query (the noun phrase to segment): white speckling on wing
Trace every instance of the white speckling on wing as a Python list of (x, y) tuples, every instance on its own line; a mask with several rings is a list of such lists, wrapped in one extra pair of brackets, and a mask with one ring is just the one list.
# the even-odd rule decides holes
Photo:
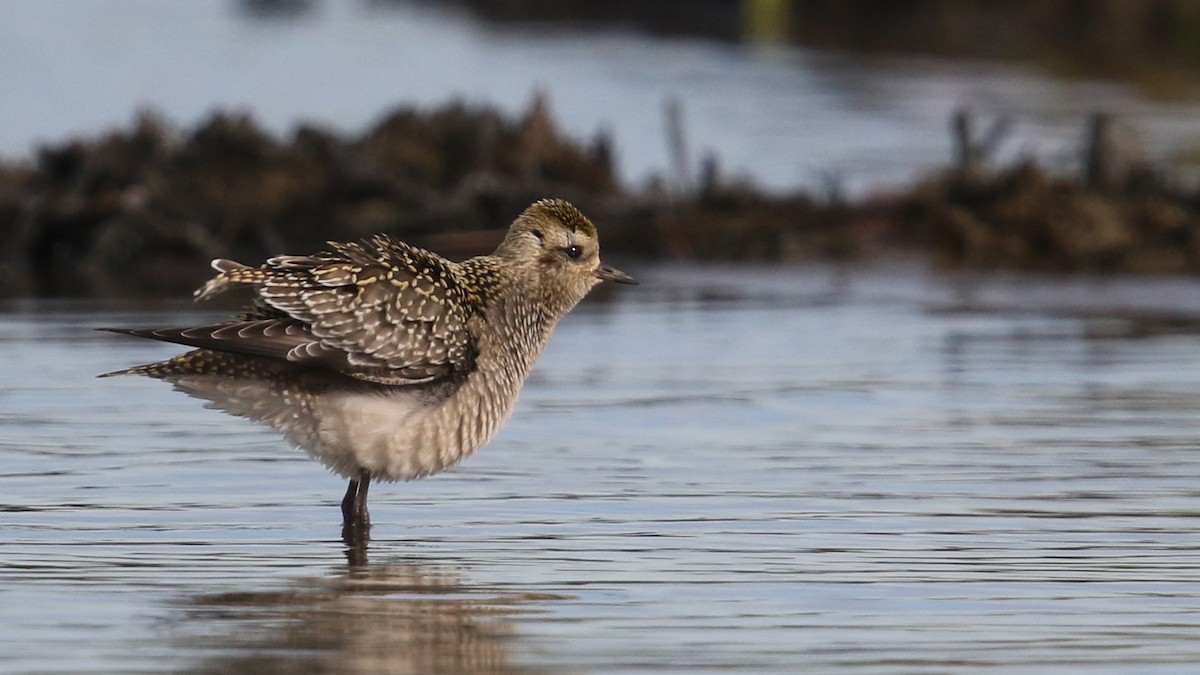
[[(170, 361), (129, 370), (174, 381), (179, 388), (227, 412), (270, 424), (339, 474), (355, 477), (362, 468), (383, 480), (406, 480), (435, 473), (464, 459), (492, 438), (511, 414), (520, 389), (557, 323), (598, 281), (591, 268), (558, 264), (542, 247), (543, 236), (558, 228), (559, 242), (595, 236), (593, 225), (566, 202), (545, 200), (534, 205), (515, 222), (497, 253), (456, 263), (382, 235), (366, 243), (330, 243), (331, 250), (310, 256), (279, 256), (257, 269), (222, 260), (219, 275), (201, 290), (204, 295), (237, 284), (254, 285), (269, 317), (281, 312), (313, 338), (278, 355), (253, 351), (254, 358), (201, 349)], [(293, 371), (283, 357), (308, 358), (320, 368)], [(267, 336), (277, 318), (254, 323)]]

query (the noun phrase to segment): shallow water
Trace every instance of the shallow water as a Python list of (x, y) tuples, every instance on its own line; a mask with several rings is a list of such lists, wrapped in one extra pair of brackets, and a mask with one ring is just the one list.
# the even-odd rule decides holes
[(1015, 122), (1011, 138), (998, 149), (1001, 162), (1033, 155), (1057, 169), (1076, 170), (1087, 117), (1098, 111), (1112, 113), (1133, 128), (1156, 163), (1200, 146), (1200, 102), (1151, 102), (1126, 83), (1059, 79), (1030, 68), (967, 60), (873, 58), (796, 48), (728, 45), (695, 39), (655, 39), (616, 29), (536, 29), (526, 26), (497, 28), (460, 13), (440, 11), (423, 2), (313, 2), (314, 10), (298, 17), (266, 19), (236, 11), (237, 0), (117, 0), (61, 2), (7, 0), (0, 5), (0, 156), (29, 157), (36, 144), (128, 126), (138, 107), (148, 107), (189, 128), (215, 109), (246, 110), (268, 129), (284, 135), (306, 121), (358, 134), (395, 105), (442, 106), (455, 97), (520, 115), (538, 89), (547, 92), (555, 119), (568, 134), (585, 141), (602, 128), (612, 133), (618, 170), (626, 182), (639, 186), (650, 174), (671, 175), (672, 164), (664, 128), (664, 101), (681, 100), (693, 166), (704, 152), (717, 155), (726, 174), (751, 177), (770, 189), (839, 187), (851, 193), (907, 182), (952, 160), (948, 118), (959, 105), (971, 106), (984, 116), (1007, 115)]
[(586, 302), (560, 326), (508, 426), (491, 445), (452, 471), (430, 479), (372, 489), (373, 538), (365, 565), (350, 565), (338, 535), (342, 482), (264, 429), (210, 410), (159, 382), (133, 378), (96, 380), (94, 374), (169, 355), (174, 347), (92, 332), (95, 325), (175, 324), (211, 318), (191, 305), (142, 310), (39, 303), (9, 305), (0, 317), (5, 386), (0, 391), (0, 670), (7, 672), (847, 672), (1191, 672), (1200, 660), (1200, 433), (1195, 422), (1200, 401), (1200, 282), (933, 277), (907, 267), (881, 272), (663, 267), (636, 271), (645, 284)]

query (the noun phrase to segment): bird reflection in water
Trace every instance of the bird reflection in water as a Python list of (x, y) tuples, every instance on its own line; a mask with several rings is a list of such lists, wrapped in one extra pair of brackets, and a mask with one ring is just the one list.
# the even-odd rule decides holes
[[(450, 568), (418, 562), (367, 567), (352, 565), (347, 572), (324, 578), (303, 579), (277, 590), (219, 593), (191, 598), (183, 608), (183, 620), (171, 630), (185, 632), (181, 647), (202, 653), (201, 661), (187, 671), (203, 673), (251, 672), (256, 673), (527, 673), (536, 671), (511, 663), (512, 655), (521, 649), (514, 619), (562, 596), (523, 593), (466, 583)], [(219, 641), (222, 646), (212, 655), (212, 644)]]

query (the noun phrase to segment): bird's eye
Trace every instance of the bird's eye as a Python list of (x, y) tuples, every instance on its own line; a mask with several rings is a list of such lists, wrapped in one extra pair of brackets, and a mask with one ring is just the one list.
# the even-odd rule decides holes
[(573, 259), (578, 259), (582, 254), (582, 248), (577, 245), (571, 245), (566, 248), (565, 252), (567, 256)]
[(542, 240), (544, 239), (544, 235), (542, 231), (534, 228), (531, 232), (537, 239)]

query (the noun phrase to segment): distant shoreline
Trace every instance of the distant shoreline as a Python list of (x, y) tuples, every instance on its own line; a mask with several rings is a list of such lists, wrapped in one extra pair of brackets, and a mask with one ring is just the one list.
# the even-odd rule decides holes
[(604, 249), (613, 255), (646, 259), (798, 262), (815, 259), (868, 260), (885, 252), (916, 251), (949, 268), (1157, 274), (1200, 273), (1200, 195), (1178, 188), (1122, 133), (1120, 121), (1098, 115), (1091, 120), (1082, 176), (1054, 175), (1031, 163), (994, 168), (988, 154), (1005, 131), (1001, 120), (983, 129), (968, 111), (960, 111), (952, 124), (958, 162), (902, 190), (850, 200), (831, 186), (827, 194), (763, 192), (750, 183), (725, 180), (715, 157), (703, 159), (698, 176), (682, 174), (636, 190), (622, 187), (613, 174), (611, 141), (602, 134), (584, 144), (560, 134), (544, 100), (538, 99), (521, 119), (509, 119), (492, 109), (452, 103), (434, 111), (399, 107), (364, 134), (347, 138), (310, 125), (283, 140), (264, 132), (252, 117), (219, 112), (192, 129), (175, 129), (147, 111), (129, 128), (43, 147), (31, 163), (0, 163), (0, 221), (7, 235), (0, 244), (0, 285), (4, 297), (123, 297), (184, 295), (209, 276), (208, 261), (217, 256), (254, 261), (278, 253), (316, 250), (328, 240), (358, 239), (382, 230), (459, 259), (491, 250), (512, 218), (533, 200), (551, 196), (572, 200), (600, 224)]
[[(847, 50), (862, 54), (899, 54), (948, 58), (970, 58), (1030, 64), (1061, 76), (1114, 78), (1132, 83), (1145, 94), (1158, 99), (1197, 95), (1196, 77), (1200, 70), (1200, 50), (1195, 49), (1200, 31), (1200, 14), (1191, 0), (1124, 0), (1112, 3), (1059, 0), (1007, 0), (1000, 4), (981, 0), (913, 0), (902, 3), (882, 3), (875, 0), (692, 0), (675, 3), (651, 3), (629, 0), (612, 0), (600, 3), (571, 0), (510, 0), (498, 3), (485, 0), (434, 0), (436, 4), (467, 7), (478, 17), (497, 24), (617, 25), (653, 35), (702, 37), (736, 43), (789, 44), (825, 50)], [(243, 0), (245, 5), (295, 7), (295, 0)]]

